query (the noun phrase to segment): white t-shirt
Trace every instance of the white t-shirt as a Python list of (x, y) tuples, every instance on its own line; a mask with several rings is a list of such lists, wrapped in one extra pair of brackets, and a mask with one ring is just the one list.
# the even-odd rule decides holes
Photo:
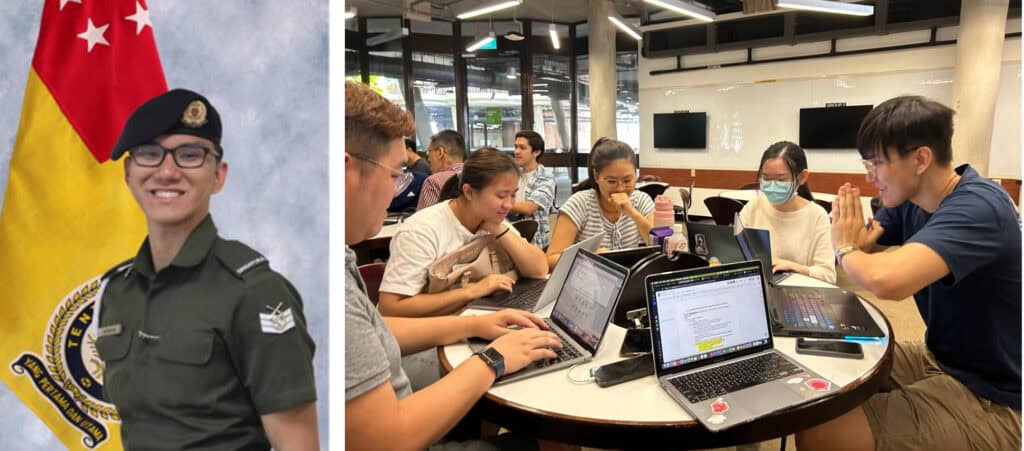
[(535, 173), (536, 169), (533, 171), (527, 172), (523, 172), (518, 179), (518, 189), (516, 193), (516, 202), (520, 202), (526, 200), (527, 190), (531, 176)]
[[(616, 250), (643, 246), (646, 241), (646, 237), (642, 236), (633, 219), (622, 213), (614, 224), (607, 220), (602, 213), (596, 189), (586, 189), (573, 194), (560, 209), (560, 213), (565, 213), (578, 228), (574, 244), (594, 236), (602, 232), (606, 233), (601, 245), (609, 250)], [(630, 195), (631, 204), (646, 218), (654, 212), (655, 206), (649, 195), (636, 189)]]
[[(403, 222), (390, 240), (390, 256), (387, 263), (379, 291), (407, 296), (413, 296), (419, 294), (425, 290), (429, 282), (428, 269), (433, 262), (457, 249), (478, 236), (487, 235), (486, 231), (479, 229), (476, 233), (472, 233), (459, 222), (447, 201), (442, 201), (415, 213)], [(511, 228), (508, 233), (520, 236), (516, 228)], [(504, 221), (505, 225), (511, 227), (508, 222)]]
[(821, 206), (809, 201), (804, 207), (792, 212), (783, 212), (776, 210), (762, 193), (758, 192), (757, 197), (745, 205), (740, 212), (740, 217), (745, 227), (769, 230), (773, 259), (785, 259), (809, 267), (809, 276), (830, 283), (836, 283), (835, 259), (832, 250), (830, 232), (830, 219), (828, 214)]

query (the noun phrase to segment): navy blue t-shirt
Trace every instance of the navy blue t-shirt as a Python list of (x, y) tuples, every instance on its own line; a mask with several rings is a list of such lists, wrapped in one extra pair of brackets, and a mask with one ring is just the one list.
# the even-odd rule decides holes
[(951, 273), (914, 294), (918, 308), (927, 327), (925, 341), (942, 369), (981, 397), (1021, 410), (1021, 228), (1012, 202), (1001, 186), (982, 177), (970, 166), (964, 165), (955, 169), (962, 176), (956, 187), (940, 204), (936, 211), (930, 214), (908, 201), (898, 207), (881, 209), (875, 217), (886, 230), (878, 244), (897, 245), (912, 242), (923, 244), (937, 252), (949, 267)]

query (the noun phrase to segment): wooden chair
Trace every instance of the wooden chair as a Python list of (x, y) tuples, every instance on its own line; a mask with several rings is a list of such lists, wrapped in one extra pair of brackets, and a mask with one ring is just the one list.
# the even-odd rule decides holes
[(539, 225), (537, 221), (532, 219), (522, 219), (512, 223), (512, 226), (516, 228), (520, 235), (529, 242), (531, 243), (538, 229)]
[(733, 224), (734, 217), (743, 207), (743, 203), (734, 199), (718, 196), (704, 198), (705, 205), (711, 214), (716, 224), (721, 225), (729, 225)]
[(356, 261), (357, 265), (363, 265), (376, 262), (386, 262), (390, 255), (389, 247), (391, 236), (375, 238), (364, 241), (352, 246), (353, 251), (356, 253)]
[(379, 288), (381, 284), (386, 265), (385, 263), (371, 263), (358, 266), (358, 270), (366, 286), (369, 299), (375, 306), (378, 304), (379, 296)]

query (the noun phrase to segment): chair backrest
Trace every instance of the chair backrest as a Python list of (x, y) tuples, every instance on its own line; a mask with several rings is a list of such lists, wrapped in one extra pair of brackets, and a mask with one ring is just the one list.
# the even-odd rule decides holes
[(631, 267), (629, 277), (625, 285), (613, 315), (612, 322), (617, 325), (627, 328), (633, 327), (631, 322), (626, 315), (629, 311), (646, 307), (646, 295), (645, 280), (647, 275), (678, 270), (705, 267), (709, 265), (708, 261), (697, 255), (687, 252), (675, 252), (673, 259), (669, 259), (667, 254), (659, 252), (639, 261)]
[(381, 284), (386, 265), (385, 263), (372, 263), (358, 266), (358, 270), (366, 286), (369, 299), (374, 305), (378, 305), (379, 295), (379, 288)]
[(512, 223), (512, 226), (516, 228), (520, 235), (529, 242), (532, 242), (539, 225), (537, 221), (532, 219), (522, 219)]
[(658, 195), (663, 194), (669, 186), (668, 184), (663, 182), (654, 181), (652, 182), (647, 182), (637, 187), (637, 189), (649, 195), (653, 201)]
[(821, 199), (814, 199), (814, 202), (824, 208), (827, 213), (831, 213), (832, 207), (832, 203)]
[(389, 248), (391, 239), (390, 235), (385, 237), (373, 238), (356, 244), (351, 247), (356, 254), (356, 261), (357, 265), (363, 265), (376, 262), (386, 262), (391, 254)]
[(735, 214), (739, 212), (743, 207), (743, 203), (734, 199), (718, 196), (704, 198), (705, 205), (711, 214), (716, 224), (721, 225), (732, 225)]

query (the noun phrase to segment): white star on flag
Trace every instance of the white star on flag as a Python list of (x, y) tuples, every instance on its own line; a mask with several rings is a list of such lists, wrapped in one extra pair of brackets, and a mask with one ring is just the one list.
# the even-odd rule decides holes
[(135, 14), (125, 17), (126, 20), (132, 21), (136, 22), (137, 34), (138, 36), (144, 30), (146, 26), (150, 26), (152, 28), (149, 11), (144, 9), (141, 4), (137, 2), (136, 5), (136, 10)]
[(90, 18), (88, 19), (87, 30), (77, 35), (78, 38), (88, 41), (88, 52), (90, 52), (97, 43), (109, 46), (110, 45), (103, 35), (109, 26), (109, 23), (100, 27), (95, 27)]
[(66, 4), (69, 3), (73, 3), (82, 4), (82, 0), (60, 0), (60, 8), (58, 8), (62, 11)]

